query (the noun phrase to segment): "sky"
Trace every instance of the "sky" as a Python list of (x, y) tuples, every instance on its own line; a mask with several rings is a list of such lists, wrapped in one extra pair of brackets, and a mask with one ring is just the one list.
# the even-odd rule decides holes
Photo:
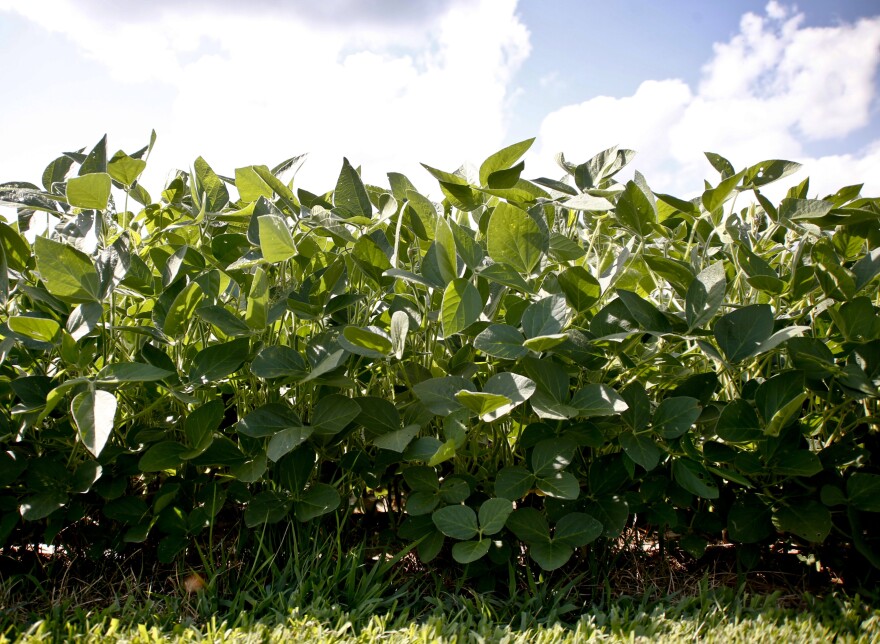
[(0, 110), (0, 181), (39, 181), (43, 168), (62, 152), (92, 147), (106, 132), (110, 151), (141, 149), (155, 128), (158, 138), (142, 183), (155, 197), (174, 168), (188, 169), (199, 154), (220, 174), (232, 176), (236, 167), (254, 164), (274, 165), (291, 156), (309, 153), (295, 183), (315, 193), (332, 189), (344, 156), (361, 169), (366, 182), (387, 186), (386, 172), (404, 172), (421, 190), (436, 192), (435, 183), (418, 162), (452, 172), (466, 162), (476, 167), (492, 152), (525, 138), (538, 137), (526, 158), (525, 177), (561, 177), (555, 154), (578, 163), (615, 144), (639, 152), (632, 164), (655, 190), (688, 198), (719, 178), (702, 153), (709, 150), (729, 158), (738, 169), (773, 157), (802, 162), (805, 169), (785, 181), (785, 187), (811, 176), (811, 196), (821, 197), (846, 184), (864, 183), (863, 195), (880, 197), (880, 3), (875, 0), (726, 1), (658, 0), (321, 0), (0, 0), (0, 65), (6, 79)]

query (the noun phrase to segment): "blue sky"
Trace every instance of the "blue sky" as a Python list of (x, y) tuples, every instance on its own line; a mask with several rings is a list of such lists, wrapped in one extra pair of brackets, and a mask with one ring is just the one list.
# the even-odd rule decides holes
[(200, 153), (223, 175), (250, 163), (273, 164), (303, 151), (310, 154), (297, 182), (314, 192), (331, 188), (343, 154), (362, 167), (366, 180), (383, 184), (386, 171), (402, 171), (427, 189), (432, 183), (417, 161), (452, 171), (465, 161), (476, 164), (500, 147), (531, 136), (539, 137), (527, 159), (526, 176), (559, 176), (554, 154), (579, 162), (616, 143), (640, 152), (633, 164), (656, 190), (687, 196), (716, 175), (700, 153), (711, 149), (741, 166), (772, 157), (804, 161), (812, 185), (817, 196), (847, 183), (866, 182), (865, 193), (880, 194), (880, 98), (876, 92), (880, 62), (880, 4), (866, 0), (767, 2), (532, 0), (374, 0), (287, 0), (214, 1), (0, 0), (0, 68), (7, 70), (6, 98), (0, 105), (0, 180), (38, 180), (44, 166), (61, 152), (93, 145), (106, 131), (112, 149), (132, 151), (145, 144), (153, 127), (160, 137), (143, 183), (155, 194), (172, 168), (189, 166)]

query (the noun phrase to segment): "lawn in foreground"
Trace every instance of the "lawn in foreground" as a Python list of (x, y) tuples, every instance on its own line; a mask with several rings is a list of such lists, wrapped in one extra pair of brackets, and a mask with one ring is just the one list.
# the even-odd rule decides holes
[(37, 622), (21, 634), (8, 633), (1, 641), (18, 638), (22, 642), (69, 640), (140, 643), (169, 641), (266, 642), (306, 641), (325, 642), (573, 642), (591, 639), (610, 641), (676, 641), (695, 640), (733, 642), (858, 642), (876, 642), (880, 637), (880, 610), (866, 606), (859, 598), (846, 599), (830, 596), (822, 601), (807, 595), (801, 607), (780, 607), (780, 593), (755, 598), (724, 591), (707, 591), (704, 596), (645, 605), (620, 599), (607, 608), (593, 607), (565, 615), (562, 622), (521, 626), (532, 622), (535, 616), (524, 613), (512, 623), (498, 622), (497, 617), (508, 618), (512, 615), (493, 616), (493, 607), (480, 597), (448, 598), (433, 612), (411, 621), (407, 614), (384, 614), (353, 622), (338, 606), (313, 607), (314, 614), (293, 608), (289, 614), (251, 623), (246, 613), (230, 621), (211, 620), (201, 624), (184, 621), (163, 626), (131, 623), (124, 610), (118, 617), (98, 615), (67, 624), (51, 619)]

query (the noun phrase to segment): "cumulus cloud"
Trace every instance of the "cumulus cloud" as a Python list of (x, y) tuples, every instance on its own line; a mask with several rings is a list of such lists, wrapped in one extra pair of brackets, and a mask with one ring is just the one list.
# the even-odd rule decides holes
[(230, 173), (234, 167), (250, 163), (275, 163), (293, 154), (311, 153), (302, 175), (310, 188), (331, 188), (344, 154), (364, 167), (365, 179), (384, 182), (384, 171), (399, 170), (427, 177), (415, 160), (452, 170), (464, 159), (503, 147), (514, 74), (530, 52), (529, 33), (516, 14), (516, 0), (434, 0), (427, 2), (334, 0), (322, 3), (261, 0), (249, 4), (231, 1), (215, 2), (145, 2), (133, 18), (105, 0), (46, 0), (35, 4), (0, 0), (0, 9), (12, 10), (72, 41), (80, 51), (109, 70), (117, 80), (158, 86), (167, 106), (152, 123), (127, 119), (123, 108), (105, 126), (115, 141), (156, 127), (160, 137), (150, 165), (154, 168), (187, 167), (201, 153), (218, 171)]
[(804, 27), (804, 15), (774, 1), (768, 4), (764, 15), (748, 13), (742, 17), (738, 33), (727, 42), (715, 44), (712, 58), (702, 68), (702, 79), (695, 90), (680, 80), (645, 81), (631, 97), (598, 97), (554, 111), (545, 118), (540, 129), (540, 147), (533, 159), (539, 171), (558, 175), (551, 162), (554, 153), (562, 149), (569, 159), (580, 161), (616, 143), (639, 151), (635, 164), (657, 189), (682, 194), (699, 186), (702, 179), (717, 176), (703, 157), (702, 151), (719, 152), (739, 167), (776, 157), (804, 162), (815, 192), (829, 191), (859, 176), (866, 181), (866, 192), (880, 193), (880, 142), (875, 142), (856, 154), (814, 158), (808, 152), (811, 141), (831, 141), (850, 134), (869, 123), (876, 90), (874, 81), (880, 64), (880, 17), (827, 27)]

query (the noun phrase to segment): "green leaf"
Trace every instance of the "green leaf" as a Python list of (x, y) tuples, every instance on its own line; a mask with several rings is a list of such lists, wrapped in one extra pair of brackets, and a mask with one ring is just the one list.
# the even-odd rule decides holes
[(880, 274), (880, 248), (873, 248), (853, 265), (851, 270), (855, 278), (855, 288), (857, 292), (862, 290), (876, 277)]
[(510, 168), (527, 152), (534, 142), (534, 137), (508, 146), (488, 157), (481, 165), (479, 171), (480, 186), (489, 186), (489, 176), (496, 172)]
[(702, 498), (709, 499), (716, 499), (720, 496), (717, 484), (709, 472), (699, 464), (686, 458), (679, 458), (673, 461), (672, 472), (675, 482), (685, 490)]
[(249, 503), (244, 514), (245, 525), (249, 528), (255, 528), (263, 524), (276, 523), (288, 515), (291, 503), (283, 493), (272, 491), (264, 491), (257, 494)]
[(757, 543), (769, 537), (773, 531), (773, 526), (771, 522), (771, 513), (769, 507), (754, 494), (744, 494), (732, 505), (727, 518), (728, 535), (731, 540), (738, 543)]
[(628, 406), (628, 409), (621, 414), (621, 420), (636, 433), (640, 432), (648, 427), (652, 416), (651, 401), (647, 394), (643, 385), (637, 381), (629, 385), (621, 392), (621, 396)]
[(170, 305), (162, 325), (162, 329), (166, 336), (174, 338), (179, 336), (187, 329), (195, 314), (195, 310), (205, 297), (200, 285), (196, 282), (192, 282), (179, 292)]
[(439, 271), (444, 283), (448, 283), (458, 277), (456, 246), (454, 235), (449, 223), (442, 217), (437, 217), (434, 239), (434, 244), (437, 264)]
[(507, 372), (503, 372), (494, 375), (487, 380), (483, 389), (483, 394), (499, 395), (507, 399), (507, 402), (493, 410), (483, 412), (480, 416), (484, 422), (491, 422), (498, 419), (526, 401), (535, 393), (536, 385), (532, 380), (524, 376)]
[(112, 179), (127, 187), (131, 186), (141, 175), (147, 164), (143, 159), (138, 159), (131, 157), (120, 150), (111, 159), (107, 165), (107, 171)]
[(150, 364), (131, 362), (119, 362), (108, 365), (99, 372), (96, 377), (96, 382), (100, 384), (114, 384), (130, 382), (152, 382), (162, 380), (172, 375), (173, 372), (155, 366)]
[(735, 363), (756, 354), (761, 346), (773, 333), (773, 315), (771, 307), (765, 304), (748, 305), (733, 311), (721, 317), (713, 326), (713, 334), (720, 348), (729, 362)]
[(385, 253), (369, 236), (361, 236), (354, 245), (351, 256), (355, 263), (362, 272), (377, 284), (381, 285), (383, 273), (387, 270), (392, 268), (390, 261)]
[(665, 398), (654, 412), (653, 421), (653, 429), (665, 439), (675, 439), (686, 433), (696, 421), (702, 410), (699, 401), (694, 398), (684, 396)]
[(289, 427), (301, 427), (303, 424), (295, 412), (286, 405), (279, 403), (269, 403), (257, 408), (249, 413), (237, 423), (236, 428), (239, 433), (252, 438), (260, 438), (270, 436)]
[(91, 173), (101, 173), (106, 172), (107, 160), (106, 146), (107, 140), (106, 133), (98, 142), (84, 159), (76, 161), (81, 163), (78, 174), (81, 176)]
[(62, 155), (54, 160), (45, 168), (41, 178), (41, 182), (46, 191), (51, 192), (53, 189), (53, 184), (63, 182), (75, 161), (70, 156)]
[(104, 313), (103, 306), (97, 302), (87, 302), (78, 305), (74, 308), (67, 320), (65, 327), (73, 339), (77, 342), (88, 335), (97, 325)]
[(725, 405), (718, 417), (715, 430), (717, 435), (725, 441), (737, 443), (754, 441), (760, 439), (763, 435), (758, 417), (752, 405), (745, 400), (737, 399)]
[(430, 378), (414, 385), (413, 390), (422, 403), (431, 413), (446, 416), (455, 411), (463, 409), (463, 405), (455, 397), (457, 393), (463, 390), (475, 391), (476, 389), (473, 383), (459, 376), (447, 376), (438, 378)]
[(481, 417), (507, 405), (512, 402), (507, 396), (481, 392), (475, 392), (463, 390), (455, 394), (456, 400), (473, 412)]
[(832, 526), (831, 512), (826, 507), (817, 501), (811, 500), (804, 500), (783, 506), (774, 511), (772, 519), (773, 523), (778, 530), (794, 534), (810, 542), (817, 543), (822, 543), (830, 533)]
[(848, 342), (864, 343), (880, 338), (880, 318), (874, 310), (871, 300), (864, 295), (853, 299), (840, 306), (839, 310), (835, 311), (833, 307), (828, 309), (828, 313), (832, 316), (833, 321)]
[(196, 450), (204, 451), (212, 442), (213, 434), (219, 427), (224, 417), (224, 406), (221, 400), (213, 400), (198, 407), (187, 416), (184, 425), (184, 432), (189, 446)]
[(653, 199), (638, 185), (633, 181), (628, 181), (618, 200), (616, 209), (613, 213), (620, 224), (642, 238), (648, 235), (657, 221), (657, 210)]
[(224, 264), (230, 264), (239, 259), (250, 249), (251, 245), (246, 235), (235, 233), (223, 233), (215, 236), (211, 239), (211, 252), (215, 258)]
[(579, 313), (589, 310), (598, 300), (601, 295), (601, 287), (597, 279), (581, 266), (573, 266), (566, 269), (557, 274), (558, 283), (565, 296), (567, 303)]
[(35, 241), (35, 253), (38, 271), (49, 293), (62, 301), (74, 303), (99, 301), (101, 291), (98, 273), (89, 257), (73, 247), (38, 236)]
[(250, 367), (252, 373), (258, 377), (267, 379), (293, 377), (300, 378), (307, 374), (307, 366), (305, 361), (298, 351), (292, 347), (281, 345), (265, 346), (253, 360)]
[(107, 208), (112, 186), (111, 176), (103, 171), (68, 179), (66, 190), (67, 199), (71, 206), (86, 209), (103, 210)]
[(460, 503), (464, 501), (470, 496), (471, 492), (470, 487), (464, 479), (454, 475), (444, 479), (440, 489), (440, 497), (443, 502), (451, 504)]
[(406, 346), (406, 340), (409, 328), (410, 318), (406, 312), (399, 310), (393, 313), (391, 319), (390, 331), (392, 346), (392, 353), (398, 360), (402, 359)]
[(117, 406), (117, 401), (114, 395), (109, 392), (101, 390), (92, 390), (75, 395), (71, 403), (71, 414), (77, 427), (80, 440), (89, 452), (97, 458), (104, 448), (113, 430)]
[(772, 416), (767, 423), (764, 430), (765, 435), (772, 436), (778, 436), (784, 428), (790, 424), (799, 417), (802, 411), (803, 405), (808, 399), (810, 395), (802, 392), (787, 403)]
[(520, 466), (508, 466), (499, 470), (495, 478), (495, 496), (515, 501), (521, 499), (531, 490), (535, 483), (535, 476), (525, 468)]
[(502, 263), (496, 263), (481, 268), (478, 273), (479, 276), (491, 281), (507, 286), (524, 293), (531, 293), (533, 290), (517, 271), (510, 266)]
[(258, 216), (258, 222), (260, 250), (265, 261), (271, 263), (285, 262), (296, 254), (297, 249), (285, 219), (279, 216), (270, 214)]
[(23, 519), (27, 521), (37, 521), (47, 517), (67, 503), (68, 499), (67, 495), (61, 490), (50, 490), (28, 496), (22, 499), (22, 503), (19, 507), (19, 511)]
[(559, 334), (568, 324), (572, 315), (564, 297), (557, 295), (551, 295), (530, 304), (523, 313), (521, 323), (526, 337), (531, 338)]
[[(299, 213), (300, 209), (300, 204), (290, 188), (281, 181), (276, 175), (285, 171), (276, 167), (271, 170), (266, 165), (257, 165), (253, 167), (254, 171), (265, 183), (280, 199), (283, 204), (291, 211)], [(299, 157), (293, 157), (294, 162), (301, 159), (302, 155)]]
[(588, 514), (580, 512), (570, 512), (562, 517), (556, 525), (553, 540), (554, 542), (563, 543), (574, 548), (583, 547), (599, 538), (604, 530), (602, 523)]
[(492, 324), (474, 338), (474, 348), (492, 357), (510, 360), (516, 360), (527, 355), (529, 351), (523, 344), (525, 338), (515, 327), (505, 324)]
[(819, 473), (823, 468), (822, 464), (817, 455), (807, 450), (796, 450), (782, 453), (771, 466), (775, 473), (790, 476), (794, 476), (809, 477)]
[(745, 174), (745, 170), (726, 178), (720, 182), (716, 188), (705, 190), (701, 199), (703, 205), (706, 209), (710, 213), (727, 201), (733, 193), (737, 185)]
[(479, 292), (469, 280), (462, 278), (452, 280), (444, 291), (441, 307), (440, 317), (444, 335), (448, 337), (457, 334), (478, 320), (483, 310), (483, 302)]
[(509, 500), (505, 498), (492, 498), (484, 502), (480, 507), (478, 516), (481, 535), (492, 535), (500, 532), (505, 525), (506, 521), (513, 511), (513, 503)]
[(422, 462), (429, 465), (437, 462), (437, 456), (443, 452), (447, 451), (447, 445), (434, 436), (423, 436), (412, 442), (406, 449), (403, 454), (403, 460), (410, 462)]
[[(266, 455), (262, 454), (254, 458), (238, 465), (230, 469), (230, 474), (238, 480), (244, 483), (254, 483), (260, 480), (267, 469), (267, 459)], [(246, 510), (245, 521), (247, 525), (247, 512)]]
[(26, 239), (14, 229), (5, 223), (0, 222), (0, 249), (6, 261), (8, 267), (19, 272), (24, 272), (32, 261), (32, 250)]
[(183, 457), (190, 450), (184, 445), (175, 441), (163, 441), (153, 445), (143, 454), (138, 463), (138, 467), (141, 472), (157, 472), (166, 470), (179, 468), (184, 459)]
[(544, 571), (552, 571), (560, 568), (568, 562), (574, 552), (572, 547), (562, 542), (557, 542), (535, 542), (530, 544), (529, 549), (529, 555)]
[(269, 460), (276, 462), (282, 457), (298, 447), (307, 440), (313, 431), (312, 427), (291, 427), (280, 431), (272, 436), (267, 447), (267, 456)]
[(444, 537), (439, 531), (434, 530), (424, 538), (419, 545), (417, 551), (420, 562), (427, 563), (433, 560), (439, 553), (443, 547)]
[(205, 321), (213, 325), (220, 332), (224, 335), (232, 337), (245, 336), (250, 335), (252, 331), (249, 326), (236, 315), (223, 306), (218, 305), (216, 306), (203, 305), (196, 309), (196, 314)]
[(671, 327), (669, 320), (665, 317), (663, 313), (652, 304), (635, 293), (618, 287), (617, 292), (618, 296), (630, 313), (632, 317), (638, 324), (640, 329), (660, 333), (665, 333), (669, 331)]
[(377, 447), (398, 453), (403, 453), (420, 431), (421, 427), (417, 424), (412, 424), (399, 429), (383, 434), (372, 439), (372, 443)]
[(761, 384), (755, 393), (755, 402), (765, 422), (769, 422), (777, 412), (804, 393), (805, 385), (804, 372), (795, 370), (780, 373), (770, 378)]
[(609, 495), (597, 498), (595, 501), (587, 505), (586, 510), (594, 517), (601, 521), (604, 527), (603, 537), (613, 539), (620, 535), (627, 523), (629, 516), (629, 507), (625, 498), (617, 495)]
[(241, 338), (226, 343), (210, 346), (198, 352), (192, 360), (189, 372), (189, 379), (191, 383), (204, 385), (214, 383), (225, 378), (238, 370), (249, 356), (249, 339)]
[(386, 399), (372, 396), (365, 396), (354, 399), (361, 409), (356, 421), (365, 428), (367, 435), (370, 439), (399, 430), (401, 426), (400, 415), (393, 403)]
[[(520, 184), (520, 177), (525, 167), (525, 163), (521, 162), (508, 169), (500, 170), (491, 173), (487, 178), (488, 187), (484, 190), (489, 194), (494, 194), (511, 200), (534, 201), (532, 191)], [(522, 189), (522, 193), (516, 192)]]
[(482, 263), (485, 255), (482, 247), (474, 238), (474, 234), (471, 230), (460, 225), (450, 219), (448, 223), (452, 231), (455, 242), (455, 246), (459, 255), (467, 266), (472, 270), (477, 270)]
[(685, 304), (685, 313), (689, 331), (702, 326), (712, 318), (724, 302), (726, 287), (726, 280), (723, 262), (716, 262), (699, 273), (691, 282), (687, 292)]
[(351, 353), (372, 358), (386, 358), (391, 354), (393, 347), (392, 341), (386, 332), (376, 327), (365, 328), (353, 326), (346, 326), (339, 340), (340, 346)]
[(850, 505), (858, 510), (870, 512), (880, 512), (880, 475), (861, 472), (854, 472), (847, 480), (846, 487)]
[(539, 389), (530, 400), (530, 404), (533, 410), (540, 418), (556, 420), (566, 420), (578, 416), (579, 410), (567, 404), (560, 402)]
[(667, 280), (672, 287), (679, 296), (686, 298), (688, 290), (694, 279), (694, 272), (692, 267), (688, 264), (682, 261), (667, 257), (646, 254), (642, 257), (649, 268)]
[(490, 216), (487, 233), (488, 254), (493, 261), (509, 265), (522, 274), (531, 274), (549, 248), (549, 237), (527, 213), (504, 202), (499, 202)]
[(797, 172), (802, 167), (800, 163), (782, 160), (767, 160), (754, 165), (748, 168), (745, 172), (743, 183), (744, 187), (753, 188), (764, 186)]
[(785, 198), (780, 205), (779, 212), (779, 217), (784, 220), (801, 221), (806, 220), (806, 221), (824, 218), (835, 207), (832, 202), (821, 200), (807, 199)]
[(596, 196), (587, 193), (583, 193), (571, 197), (560, 204), (564, 207), (575, 210), (583, 211), (602, 212), (614, 209), (614, 204), (604, 197)]
[(645, 470), (649, 471), (655, 468), (659, 462), (662, 453), (660, 449), (653, 440), (648, 436), (635, 434), (629, 431), (620, 434), (619, 439), (620, 444), (626, 454), (636, 463), (642, 466)]
[(455, 543), (452, 548), (453, 559), (459, 563), (464, 564), (468, 564), (478, 560), (487, 554), (492, 543), (491, 539), (486, 538), (476, 541), (466, 541)]
[(821, 502), (828, 507), (840, 506), (848, 504), (848, 499), (842, 490), (837, 486), (829, 484), (826, 484), (821, 487), (820, 496)]
[(50, 318), (42, 318), (27, 316), (10, 316), (7, 321), (9, 329), (14, 332), (40, 342), (54, 343), (60, 340), (61, 325), (56, 321)]
[(803, 372), (808, 379), (821, 379), (832, 376), (836, 373), (836, 368), (834, 355), (825, 343), (819, 339), (796, 337), (788, 340), (785, 345), (794, 367)]
[(323, 436), (335, 435), (341, 431), (357, 418), (361, 411), (360, 405), (349, 397), (337, 394), (331, 394), (320, 398), (313, 408), (310, 423), (316, 435)]
[(463, 505), (450, 505), (435, 511), (432, 515), (432, 519), (436, 527), (446, 536), (461, 540), (469, 540), (478, 533), (478, 522), (477, 515), (471, 507)]
[(440, 500), (436, 494), (424, 492), (415, 491), (406, 495), (405, 509), (408, 515), (413, 516), (421, 516), (431, 514), (439, 504)]
[(342, 168), (339, 175), (333, 197), (333, 203), (343, 216), (348, 217), (360, 216), (368, 219), (372, 217), (372, 208), (367, 191), (358, 173), (345, 157)]
[(240, 199), (244, 202), (256, 202), (262, 197), (268, 200), (273, 199), (273, 189), (259, 176), (253, 165), (235, 169), (235, 184), (239, 193)]
[(531, 468), (537, 478), (549, 477), (567, 467), (572, 461), (576, 447), (575, 443), (568, 439), (550, 438), (538, 442), (533, 449), (530, 460)]
[(628, 405), (620, 395), (609, 386), (602, 384), (589, 384), (577, 391), (572, 398), (571, 404), (579, 410), (579, 415), (583, 417), (608, 416), (622, 413), (628, 409)]
[(577, 478), (571, 472), (556, 472), (548, 476), (537, 478), (537, 486), (539, 490), (549, 497), (566, 500), (575, 500), (579, 497), (580, 491), (580, 486)]
[(229, 201), (228, 191), (225, 184), (200, 155), (194, 162), (194, 168), (197, 181), (203, 192), (205, 197), (204, 202), (205, 207), (208, 212), (219, 212)]
[(531, 545), (538, 543), (550, 543), (550, 535), (549, 526), (543, 514), (534, 508), (528, 507), (523, 507), (515, 510), (508, 518), (506, 525), (514, 534), (519, 540)]
[(113, 500), (106, 504), (103, 509), (103, 513), (109, 518), (122, 523), (133, 524), (139, 523), (150, 512), (149, 508), (142, 498), (130, 496), (126, 496)]
[(618, 298), (612, 301), (598, 312), (590, 322), (590, 331), (599, 338), (609, 336), (613, 339), (619, 339), (639, 332), (638, 325), (621, 299)]
[(440, 483), (435, 468), (422, 465), (417, 466), (410, 466), (403, 470), (403, 478), (413, 491), (423, 492), (433, 494), (439, 491), (440, 487)]

